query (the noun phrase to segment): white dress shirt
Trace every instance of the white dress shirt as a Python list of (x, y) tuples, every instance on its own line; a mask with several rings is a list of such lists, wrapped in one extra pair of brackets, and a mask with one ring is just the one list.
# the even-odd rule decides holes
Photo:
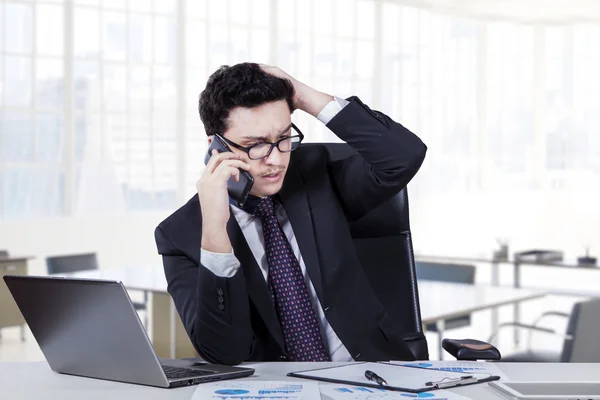
[[(352, 357), (327, 320), (313, 285), (310, 279), (292, 227), (284, 208), (279, 204), (275, 202), (275, 214), (291, 246), (292, 250), (299, 262), (304, 279), (311, 299), (312, 305), (319, 321), (322, 336), (325, 340), (325, 345), (333, 361), (353, 361)], [(231, 210), (238, 223), (255, 259), (261, 270), (266, 282), (268, 278), (268, 263), (264, 245), (264, 240), (261, 222), (258, 218), (232, 205)], [(233, 253), (226, 254), (214, 253), (201, 249), (201, 259), (202, 265), (218, 276), (228, 278), (233, 277), (239, 268), (240, 263)], [(326, 124), (349, 103), (346, 100), (336, 97), (333, 101), (327, 104), (317, 117), (320, 121)]]

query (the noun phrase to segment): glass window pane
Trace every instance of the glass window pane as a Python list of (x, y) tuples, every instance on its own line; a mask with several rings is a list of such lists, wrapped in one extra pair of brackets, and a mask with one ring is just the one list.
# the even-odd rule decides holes
[(209, 15), (209, 20), (212, 22), (227, 22), (228, 18), (228, 1), (210, 1), (208, 5)]
[(373, 65), (375, 53), (374, 48), (374, 42), (370, 41), (360, 41), (357, 43), (356, 54), (356, 72), (358, 77), (364, 79), (371, 79), (373, 76)]
[(40, 162), (54, 162), (59, 163), (62, 159), (62, 155), (63, 145), (62, 141), (63, 135), (63, 124), (61, 114), (49, 113), (37, 114), (37, 135), (36, 160)]
[(162, 113), (162, 110), (174, 109), (177, 104), (177, 100), (175, 82), (175, 72), (174, 68), (168, 67), (154, 67), (154, 81), (152, 86), (154, 95), (154, 113)]
[(64, 189), (64, 173), (58, 168), (12, 168), (7, 170), (5, 191), (6, 195), (6, 206), (5, 211), (7, 218), (24, 218), (56, 216), (61, 215)]
[[(250, 59), (249, 54), (249, 41), (250, 37), (249, 32), (247, 28), (232, 28), (231, 31), (232, 58), (230, 61), (232, 64), (242, 62), (248, 61)], [(253, 61), (257, 61), (254, 58)]]
[(126, 105), (126, 96), (127, 78), (126, 69), (124, 66), (116, 65), (111, 65), (109, 66), (105, 66), (104, 73), (104, 96), (106, 109), (110, 111), (125, 111)]
[(154, 45), (155, 47), (154, 60), (156, 63), (171, 64), (175, 64), (176, 56), (177, 43), (175, 27), (172, 19), (168, 18), (156, 17), (154, 20)]
[(5, 157), (8, 162), (18, 162), (33, 161), (34, 149), (34, 119), (31, 114), (27, 113), (5, 110), (4, 115), (4, 119), (5, 139), (4, 143), (5, 147)]
[(374, 12), (375, 2), (368, 0), (357, 0), (357, 13), (360, 17), (360, 22), (356, 24), (357, 28), (357, 36), (363, 38), (374, 38), (375, 28), (375, 16)]
[(75, 102), (75, 107), (77, 111), (82, 111), (99, 110), (101, 106), (101, 82), (99, 78), (100, 63), (97, 61), (75, 61), (74, 74)]
[(30, 57), (5, 56), (4, 61), (4, 105), (9, 106), (31, 107), (32, 95), (32, 75), (31, 71), (32, 65)]
[(5, 51), (14, 53), (31, 54), (33, 47), (33, 41), (32, 37), (33, 29), (33, 16), (32, 5), (13, 3), (5, 3), (4, 8), (5, 19), (3, 24), (4, 28)]
[[(126, 1), (120, 0), (102, 0), (102, 6), (109, 9), (124, 9), (127, 3)], [(134, 0), (128, 0), (131, 2)]]
[(137, 66), (129, 69), (129, 112), (135, 114), (143, 113), (149, 115), (150, 111), (150, 82), (151, 74), (150, 67), (146, 66)]
[(41, 58), (36, 61), (36, 107), (42, 109), (59, 109), (63, 107), (64, 103), (64, 84), (63, 61), (59, 59), (45, 59)]
[(355, 33), (354, 31), (355, 21), (354, 22), (355, 14), (355, 1), (353, 0), (350, 1), (346, 0), (335, 0), (334, 7), (335, 28), (335, 32), (338, 36), (347, 37), (353, 37)]
[(63, 6), (37, 5), (36, 32), (36, 50), (38, 54), (47, 55), (54, 55), (58, 56), (63, 54)]
[(270, 0), (251, 0), (252, 15), (250, 20), (253, 25), (263, 27), (268, 27), (270, 22), (271, 13), (271, 9)]
[(100, 54), (100, 35), (99, 14), (97, 10), (85, 8), (77, 8), (76, 6), (74, 13), (74, 48), (76, 57), (97, 58)]
[(204, 65), (206, 62), (206, 24), (203, 22), (194, 21), (190, 20), (186, 25), (186, 57), (188, 65)]
[(289, 1), (279, 2), (277, 11), (278, 11), (277, 19), (280, 30), (294, 30), (297, 22), (297, 0), (287, 0)]
[[(146, 12), (151, 12), (152, 5), (152, 1), (150, 0), (129, 0), (129, 8), (131, 11)], [(115, 1), (121, 1), (122, 3), (122, 0), (112, 0)]]
[[(4, 47), (4, 28), (5, 24), (4, 15), (4, 6), (5, 8), (4, 2), (0, 2), (0, 51), (3, 51)], [(1, 192), (1, 188), (0, 186), (0, 190)], [(0, 191), (0, 195), (1, 197), (1, 193)], [(1, 209), (0, 207), (0, 211), (1, 213)]]
[(331, 34), (332, 30), (333, 20), (333, 0), (319, 0), (317, 7), (313, 9), (313, 32), (320, 34)]
[(256, 28), (252, 30), (251, 35), (252, 40), (251, 47), (251, 59), (255, 62), (264, 63), (268, 63), (270, 54), (269, 50), (269, 46), (267, 44), (269, 41), (269, 35), (268, 30), (264, 29), (256, 29)]
[(81, 162), (86, 159), (85, 154), (94, 150), (89, 148), (87, 141), (95, 136), (101, 137), (102, 133), (102, 127), (100, 115), (93, 113), (87, 113), (85, 114), (79, 114), (75, 116), (74, 137), (74, 158), (77, 163)]
[(187, 16), (195, 18), (206, 18), (207, 8), (207, 0), (183, 0), (186, 1), (185, 7), (185, 12)]
[(174, 14), (176, 10), (176, 4), (177, 4), (176, 0), (154, 0), (154, 12), (157, 13)]
[(214, 71), (221, 66), (228, 64), (229, 58), (229, 52), (228, 31), (222, 24), (217, 26), (213, 25), (210, 25), (209, 34), (209, 62), (210, 60), (209, 70)]
[(126, 40), (126, 17), (124, 13), (121, 12), (105, 11), (103, 13), (102, 27), (103, 37), (103, 58), (108, 60), (121, 61), (125, 61), (127, 48)]
[(250, 10), (249, 9), (249, 0), (230, 0), (231, 4), (231, 22), (235, 24), (239, 24), (246, 25), (249, 23)]
[(129, 30), (129, 55), (130, 61), (137, 63), (151, 63), (152, 59), (152, 30), (151, 17), (144, 15), (131, 15), (129, 21), (130, 21)]

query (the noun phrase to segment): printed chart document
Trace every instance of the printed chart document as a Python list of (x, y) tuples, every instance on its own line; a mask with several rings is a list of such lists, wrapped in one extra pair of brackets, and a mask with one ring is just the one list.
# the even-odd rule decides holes
[(278, 381), (238, 381), (233, 380), (227, 381), (202, 384), (198, 385), (191, 400), (231, 400), (235, 399), (240, 400), (284, 399), (293, 400), (311, 400), (320, 399), (320, 395), (318, 383), (314, 382), (300, 382), (296, 381), (292, 382)]
[(418, 362), (396, 361), (391, 361), (390, 363), (403, 366), (416, 367), (426, 369), (453, 372), (475, 374), (490, 374), (495, 376), (499, 376), (503, 380), (508, 380), (507, 376), (495, 363), (472, 361), (424, 361)]
[(332, 400), (396, 400), (422, 399), (433, 400), (470, 400), (469, 398), (452, 393), (446, 390), (437, 390), (433, 392), (411, 393), (392, 391), (388, 391), (381, 389), (367, 387), (321, 384), (320, 389), (322, 394), (328, 397)]

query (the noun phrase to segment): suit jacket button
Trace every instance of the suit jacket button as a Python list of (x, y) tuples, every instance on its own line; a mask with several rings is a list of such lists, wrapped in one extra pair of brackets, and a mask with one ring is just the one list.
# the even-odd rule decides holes
[(218, 306), (219, 310), (223, 311), (225, 307), (221, 302)]
[(220, 287), (217, 291), (217, 293), (220, 297), (221, 296), (223, 295), (223, 291)]
[(222, 303), (223, 303), (224, 299), (221, 295), (218, 299), (219, 302)]
[(288, 359), (288, 357), (284, 355), (281, 355), (277, 357), (278, 360), (283, 361), (287, 361)]

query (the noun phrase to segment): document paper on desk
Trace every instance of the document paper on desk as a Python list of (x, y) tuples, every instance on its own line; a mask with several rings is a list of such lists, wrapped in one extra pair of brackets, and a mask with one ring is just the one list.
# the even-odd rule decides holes
[(423, 361), (417, 362), (395, 361), (390, 361), (391, 364), (399, 365), (409, 367), (413, 367), (463, 373), (470, 374), (490, 374), (495, 376), (499, 376), (502, 380), (508, 380), (508, 376), (494, 363), (473, 361)]
[[(460, 373), (421, 368), (413, 368), (387, 363), (364, 362), (332, 367), (301, 371), (288, 374), (289, 376), (320, 380), (332, 383), (371, 387), (380, 387), (365, 377), (365, 371), (370, 370), (384, 379), (387, 383), (387, 390), (414, 392), (435, 391), (434, 383), (441, 383), (450, 387), (457, 386), (461, 383), (465, 384), (469, 381), (487, 381), (493, 378), (490, 374)], [(468, 380), (461, 380), (468, 377)]]
[(437, 390), (433, 392), (412, 393), (393, 391), (389, 391), (382, 389), (363, 387), (327, 384), (320, 385), (321, 394), (326, 396), (332, 400), (394, 400), (399, 399), (407, 400), (413, 398), (417, 399), (438, 400), (470, 400), (469, 398), (453, 393), (447, 390)]
[(232, 400), (234, 399), (241, 400), (254, 399), (252, 400), (265, 399), (313, 400), (320, 398), (318, 383), (314, 382), (282, 381), (238, 381), (233, 380), (220, 382), (202, 384), (198, 385), (191, 400)]

